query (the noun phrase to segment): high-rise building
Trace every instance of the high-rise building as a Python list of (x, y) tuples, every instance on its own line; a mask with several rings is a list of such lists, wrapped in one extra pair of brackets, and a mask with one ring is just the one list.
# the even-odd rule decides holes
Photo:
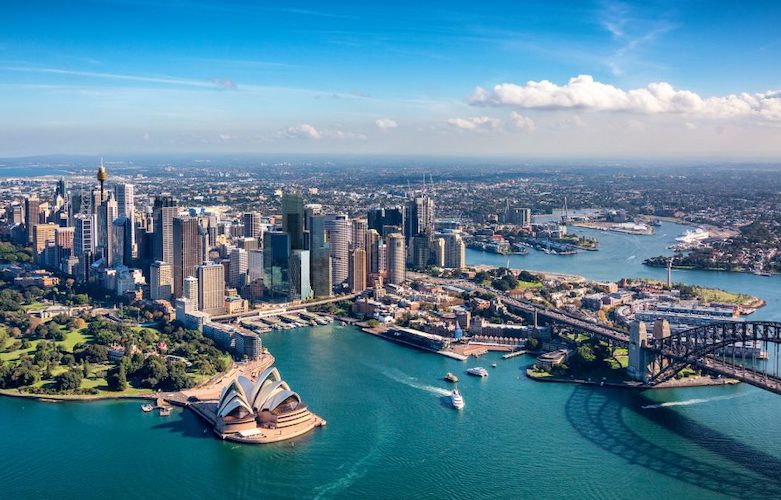
[(354, 219), (352, 222), (351, 248), (361, 248), (365, 249), (366, 245), (366, 236), (368, 229), (368, 224), (366, 219)]
[(244, 237), (248, 238), (252, 238), (257, 241), (262, 235), (262, 227), (261, 214), (258, 212), (248, 212), (243, 214), (242, 219), (243, 221)]
[(331, 278), (333, 285), (341, 285), (347, 281), (349, 273), (349, 252), (351, 233), (351, 225), (346, 215), (337, 215), (325, 221), (325, 228), (327, 235), (327, 239), (330, 250), (332, 274)]
[(306, 250), (294, 249), (291, 253), (289, 269), (290, 283), (290, 287), (289, 300), (293, 301), (298, 300), (307, 300), (313, 297), (313, 293), (310, 282), (310, 251)]
[(517, 225), (527, 227), (531, 226), (532, 222), (531, 209), (529, 208), (522, 208), (515, 207), (511, 208), (508, 208), (505, 215), (505, 223), (508, 224)]
[(49, 244), (54, 245), (55, 243), (55, 230), (57, 227), (55, 224), (50, 223), (46, 224), (36, 224), (32, 227), (33, 231), (33, 236), (32, 240), (33, 250), (36, 262), (39, 264), (46, 265), (46, 260), (44, 254)]
[(248, 250), (247, 281), (249, 284), (263, 279), (263, 251), (259, 249)]
[(107, 266), (112, 267), (122, 265), (129, 266), (132, 259), (131, 236), (133, 232), (129, 219), (122, 215), (114, 220), (111, 226), (110, 246), (108, 254)]
[(58, 257), (57, 259), (58, 263), (68, 258), (74, 254), (75, 232), (75, 228), (71, 227), (55, 227), (55, 243), (58, 253)]
[(357, 293), (363, 292), (366, 288), (367, 277), (366, 266), (366, 251), (362, 248), (357, 248), (352, 251), (350, 271), (350, 287), (352, 292)]
[(440, 268), (445, 267), (445, 242), (443, 238), (434, 238), (431, 243), (431, 248), (430, 252), (431, 256), (431, 263), (435, 266)]
[(429, 264), (431, 255), (431, 244), (429, 234), (421, 233), (412, 237), (411, 248), (410, 263), (413, 268), (419, 269), (423, 269)]
[(405, 237), (408, 239), (420, 234), (426, 234), (433, 235), (434, 231), (435, 217), (435, 208), (434, 201), (426, 195), (416, 197), (409, 201), (407, 211), (405, 223)]
[(91, 214), (78, 214), (74, 216), (74, 227), (75, 231), (74, 238), (74, 252), (76, 256), (80, 258), (87, 252), (93, 254), (95, 250), (94, 229), (94, 216)]
[(326, 297), (332, 295), (332, 280), (331, 276), (332, 270), (330, 248), (327, 238), (327, 233), (325, 227), (326, 216), (317, 214), (308, 218), (308, 222), (310, 257), (310, 279), (315, 297)]
[(169, 263), (173, 263), (173, 218), (177, 215), (178, 211), (177, 202), (171, 197), (167, 196), (155, 197), (153, 208), (154, 225), (153, 254), (154, 259)]
[(33, 243), (34, 239), (34, 226), (40, 223), (40, 201), (36, 196), (32, 196), (25, 199), (25, 211), (24, 215), (27, 238), (27, 244)]
[(285, 194), (281, 199), (283, 222), (283, 230), (289, 234), (291, 249), (305, 249), (304, 231), (305, 222), (304, 205), (302, 197), (297, 194)]
[[(125, 183), (115, 185), (115, 191), (118, 208), (118, 216), (127, 218), (131, 228), (135, 228), (135, 212), (134, 189), (134, 185)], [(134, 229), (128, 233), (129, 238), (128, 245), (131, 257), (137, 256), (136, 240)]]
[(466, 268), (465, 248), (465, 244), (460, 234), (458, 233), (449, 233), (442, 236), (445, 242), (445, 262), (444, 267), (458, 269)]
[(111, 248), (112, 224), (114, 220), (118, 217), (118, 207), (113, 195), (109, 193), (107, 199), (99, 205), (97, 213), (96, 250), (99, 255), (108, 261)]
[(174, 296), (178, 298), (182, 296), (183, 290), (183, 281), (186, 276), (195, 276), (195, 267), (202, 262), (201, 257), (201, 241), (198, 222), (197, 219), (187, 216), (175, 217), (172, 222), (173, 244), (173, 267)]
[(199, 286), (198, 279), (194, 276), (189, 276), (184, 279), (183, 286), (183, 298), (184, 298), (190, 301), (194, 304), (198, 304), (199, 300)]
[(403, 234), (398, 233), (393, 233), (387, 236), (387, 252), (388, 282), (392, 284), (400, 284), (404, 282), (406, 278), (405, 270), (406, 254), (406, 248)]
[(150, 299), (155, 300), (170, 300), (173, 290), (173, 276), (171, 264), (166, 263), (162, 261), (155, 261), (150, 268)]
[(212, 263), (206, 263), (201, 265), (197, 266), (196, 270), (199, 287), (198, 296), (199, 294), (198, 305), (199, 310), (210, 315), (219, 315), (224, 313), (225, 309), (225, 272), (222, 264)]
[(230, 257), (230, 274), (229, 285), (234, 288), (240, 288), (245, 284), (246, 276), (248, 269), (248, 252), (240, 248), (235, 248), (231, 250)]
[(389, 233), (384, 232), (386, 227), (395, 226), (399, 228), (399, 232), (404, 226), (404, 207), (393, 207), (389, 208), (379, 208), (368, 210), (368, 228), (376, 230), (384, 239)]
[(366, 234), (365, 242), (367, 273), (379, 273), (379, 252), (380, 236), (378, 231), (374, 229), (369, 229)]
[(271, 300), (287, 300), (290, 292), (290, 278), (289, 271), (291, 251), (290, 246), (290, 237), (287, 232), (265, 232), (263, 237), (264, 241), (263, 266), (263, 282)]

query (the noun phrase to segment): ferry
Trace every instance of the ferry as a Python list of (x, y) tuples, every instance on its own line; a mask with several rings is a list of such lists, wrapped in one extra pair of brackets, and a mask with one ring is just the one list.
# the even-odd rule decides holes
[(451, 401), (451, 404), (454, 408), (459, 410), (464, 408), (465, 404), (463, 399), (461, 395), (458, 390), (459, 389), (454, 389), (451, 393), (450, 397)]
[(468, 368), (467, 373), (471, 375), (480, 377), (484, 377), (488, 376), (488, 372), (485, 368), (481, 367)]
[(444, 378), (444, 380), (445, 380), (452, 383), (457, 383), (458, 381), (458, 377), (453, 374), (452, 372), (448, 372)]

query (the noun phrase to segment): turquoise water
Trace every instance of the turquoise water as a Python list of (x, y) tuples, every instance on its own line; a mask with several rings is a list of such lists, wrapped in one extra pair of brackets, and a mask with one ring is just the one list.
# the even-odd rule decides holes
[[(781, 496), (781, 418), (781, 397), (747, 386), (677, 389), (642, 393), (533, 382), (522, 375), (531, 358), (501, 359), (499, 355), (461, 362), (376, 339), (351, 327), (328, 326), (267, 334), (262, 340), (275, 356), (283, 376), (329, 424), (296, 441), (266, 446), (244, 446), (218, 441), (193, 414), (178, 409), (168, 418), (142, 413), (137, 402), (67, 403), (51, 404), (0, 397), (0, 424), (5, 430), (0, 439), (0, 495), (4, 498), (85, 498), (161, 496), (251, 498), (500, 498), (676, 498)], [(601, 279), (630, 275), (659, 275), (632, 262), (660, 252), (650, 237), (638, 251), (627, 237), (622, 267), (600, 260), (617, 260), (623, 252), (610, 248), (625, 237), (600, 233), (604, 251), (567, 258), (531, 253), (511, 266), (574, 272)], [(779, 285), (777, 278), (707, 274), (703, 277), (728, 289), (755, 284), (759, 296)], [(458, 374), (467, 408), (458, 413), (447, 406), (448, 384), (440, 379), (448, 370)], [(464, 375), (467, 367), (487, 366), (491, 376), (482, 380)], [(469, 253), (470, 262), (492, 260), (492, 255)], [(702, 273), (678, 273), (675, 280), (698, 279)], [(779, 318), (778, 306), (762, 312), (767, 317)]]

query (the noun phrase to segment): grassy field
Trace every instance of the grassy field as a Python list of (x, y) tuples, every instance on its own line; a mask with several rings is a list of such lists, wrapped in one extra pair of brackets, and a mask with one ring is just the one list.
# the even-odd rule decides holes
[(719, 289), (715, 289), (698, 287), (694, 287), (694, 292), (697, 297), (703, 301), (723, 303), (739, 305), (747, 305), (756, 299), (750, 295), (729, 292)]
[(519, 281), (519, 283), (516, 289), (526, 290), (529, 289), (538, 289), (543, 287), (543, 284), (540, 282), (533, 282)]
[[(72, 353), (75, 345), (79, 343), (88, 342), (91, 340), (89, 336), (85, 334), (85, 329), (77, 329), (66, 333), (64, 340), (55, 342), (60, 346), (63, 351)], [(42, 340), (31, 340), (28, 348), (22, 349), (18, 349), (8, 352), (0, 352), (0, 358), (4, 361), (16, 361), (20, 359), (23, 354), (34, 355), (37, 346)], [(5, 345), (1, 347), (3, 351), (17, 339), (7, 339)]]

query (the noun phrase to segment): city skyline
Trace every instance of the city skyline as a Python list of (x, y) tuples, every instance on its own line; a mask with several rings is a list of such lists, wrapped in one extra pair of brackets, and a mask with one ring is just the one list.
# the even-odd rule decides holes
[(5, 108), (0, 147), (5, 156), (40, 154), (181, 153), (291, 153), (504, 156), (520, 158), (680, 158), (777, 160), (781, 119), (781, 71), (774, 62), (780, 42), (776, 30), (781, 13), (773, 3), (707, 5), (699, 2), (642, 4), (605, 1), (577, 4), (501, 3), (490, 9), (462, 3), (435, 6), (403, 5), (380, 7), (349, 3), (327, 6), (304, 3), (281, 7), (242, 2), (86, 2), (77, 7), (41, 2), (2, 7), (6, 25), (0, 38), (0, 104)]

